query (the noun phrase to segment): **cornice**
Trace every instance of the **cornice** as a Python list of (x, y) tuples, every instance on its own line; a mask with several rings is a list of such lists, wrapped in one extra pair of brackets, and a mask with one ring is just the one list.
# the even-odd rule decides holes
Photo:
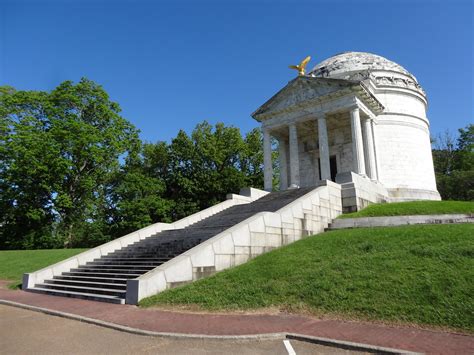
[[(266, 112), (258, 113), (261, 108), (254, 112), (252, 115), (257, 121), (261, 122), (275, 116), (281, 115), (287, 113), (291, 113), (304, 110), (307, 110), (313, 106), (327, 103), (338, 98), (352, 94), (359, 98), (363, 102), (370, 108), (376, 116), (384, 111), (384, 107), (370, 91), (364, 83), (359, 81), (348, 81), (340, 79), (330, 79), (327, 81), (343, 81), (348, 84), (347, 86), (338, 90), (325, 95), (301, 101), (279, 110), (273, 110), (270, 112)], [(285, 89), (280, 90), (280, 91), (264, 104), (265, 105), (273, 99)], [(311, 80), (315, 80), (311, 77), (305, 77), (301, 79)], [(317, 78), (316, 79), (321, 80), (321, 78)], [(290, 85), (294, 80), (289, 83)]]

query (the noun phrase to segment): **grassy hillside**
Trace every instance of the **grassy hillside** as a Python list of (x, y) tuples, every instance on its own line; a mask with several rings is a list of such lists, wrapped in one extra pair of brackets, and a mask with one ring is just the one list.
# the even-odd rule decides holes
[(390, 203), (378, 204), (372, 204), (358, 212), (341, 215), (339, 218), (352, 218), (367, 217), (390, 216), (413, 215), (449, 214), (474, 214), (474, 202), (466, 201), (411, 201), (409, 202)]
[(12, 287), (18, 286), (21, 282), (23, 273), (35, 271), (70, 257), (86, 250), (87, 249), (55, 249), (51, 250), (24, 250), (4, 251), (0, 251), (0, 279), (12, 281)]
[(319, 314), (333, 314), (364, 319), (384, 320), (442, 326), (473, 331), (474, 287), (474, 225), (440, 225), (342, 230), (329, 232), (308, 238), (258, 257), (248, 263), (185, 286), (167, 291), (142, 301), (140, 305), (146, 307), (156, 305), (192, 305), (211, 310), (244, 310), (274, 307), (289, 310), (304, 310)]

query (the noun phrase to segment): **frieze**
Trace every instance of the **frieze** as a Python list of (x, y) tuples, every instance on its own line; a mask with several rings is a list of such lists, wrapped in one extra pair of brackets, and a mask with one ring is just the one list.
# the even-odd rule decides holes
[(423, 89), (418, 83), (413, 80), (410, 79), (391, 76), (376, 76), (372, 75), (371, 77), (377, 85), (387, 85), (394, 86), (411, 89), (419, 91), (425, 95), (426, 95), (425, 91)]
[[(407, 78), (403, 78), (395, 76), (383, 75), (376, 75), (373, 70), (368, 69), (347, 75), (344, 79), (348, 80), (359, 81), (364, 81), (370, 78), (377, 85), (384, 85), (400, 87), (415, 90), (421, 92), (425, 97), (426, 95), (424, 90), (415, 80)], [(322, 68), (319, 70), (314, 71), (309, 74), (312, 77), (327, 77), (328, 75), (321, 72)]]

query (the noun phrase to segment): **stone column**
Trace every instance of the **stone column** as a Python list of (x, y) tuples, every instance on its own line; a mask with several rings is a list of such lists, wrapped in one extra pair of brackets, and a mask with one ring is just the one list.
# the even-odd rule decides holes
[(358, 107), (355, 108), (351, 109), (350, 113), (351, 119), (352, 143), (353, 162), (353, 166), (354, 172), (365, 176), (365, 170), (364, 153), (361, 126), (359, 111)]
[(270, 133), (268, 129), (264, 128), (263, 131), (263, 140), (264, 162), (264, 189), (267, 191), (272, 191), (273, 185), (273, 176), (272, 159), (271, 138)]
[(298, 188), (300, 183), (299, 178), (299, 163), (298, 144), (297, 129), (295, 123), (291, 123), (289, 126), (289, 142), (290, 164), (290, 188)]
[(328, 139), (327, 128), (326, 117), (322, 117), (317, 119), (318, 128), (319, 148), (320, 165), (321, 175), (321, 180), (331, 180), (330, 164), (329, 151)]
[(288, 143), (286, 139), (284, 138), (279, 138), (279, 154), (280, 176), (280, 190), (286, 190), (288, 187), (288, 164), (287, 166)]
[(364, 119), (362, 128), (363, 130), (363, 135), (365, 143), (365, 153), (366, 153), (365, 157), (366, 169), (368, 177), (373, 180), (376, 180), (376, 168), (375, 163), (374, 144), (372, 132), (372, 127), (370, 119)]
[(378, 162), (376, 146), (376, 140), (375, 135), (376, 137), (374, 126), (374, 120), (370, 120), (371, 135), (373, 144), (372, 147), (373, 147), (374, 165), (374, 172), (375, 180), (379, 181), (377, 180), (379, 179), (378, 172)]

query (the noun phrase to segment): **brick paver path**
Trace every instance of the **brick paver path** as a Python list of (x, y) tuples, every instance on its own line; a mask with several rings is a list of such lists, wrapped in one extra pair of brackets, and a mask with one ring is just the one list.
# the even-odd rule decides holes
[(446, 332), (425, 330), (407, 327), (398, 327), (359, 322), (320, 319), (302, 316), (281, 314), (273, 315), (234, 315), (212, 314), (196, 314), (166, 311), (155, 309), (143, 309), (129, 305), (117, 305), (99, 302), (37, 294), (21, 291), (16, 291), (0, 289), (0, 299), (7, 300), (29, 305), (46, 308), (110, 322), (130, 327), (159, 332), (172, 332), (192, 334), (223, 335), (239, 335), (260, 334), (278, 332), (287, 332), (369, 344), (380, 346), (434, 354), (474, 354), (474, 336)]

